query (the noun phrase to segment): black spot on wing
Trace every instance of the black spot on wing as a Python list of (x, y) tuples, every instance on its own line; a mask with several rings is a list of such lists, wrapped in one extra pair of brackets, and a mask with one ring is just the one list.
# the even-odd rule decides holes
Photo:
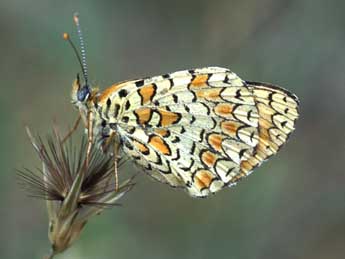
[(195, 142), (193, 142), (192, 147), (190, 153), (192, 156), (194, 154), (196, 146)]
[(136, 86), (139, 87), (143, 86), (144, 84), (144, 80), (142, 80), (144, 79), (140, 80), (136, 82), (135, 83)]
[(158, 165), (162, 165), (162, 163), (163, 165), (162, 160), (159, 154), (157, 153), (159, 152), (153, 151), (156, 153), (157, 161), (154, 161), (154, 163)]
[(134, 149), (133, 145), (128, 141), (125, 141), (124, 144), (127, 149), (132, 150)]
[(152, 168), (151, 164), (148, 164), (147, 167), (145, 167), (146, 170), (151, 171), (152, 169)]
[(247, 114), (247, 120), (250, 121), (252, 110), (250, 110)]
[(128, 127), (126, 131), (131, 135), (136, 131), (136, 128), (133, 126), (129, 127)]
[(119, 104), (115, 104), (114, 109), (114, 117), (117, 118), (120, 108), (120, 105)]
[(244, 154), (247, 150), (248, 149), (241, 149), (239, 152), (239, 157), (241, 160)]
[(173, 101), (174, 103), (178, 103), (178, 96), (175, 94), (173, 94), (172, 97), (173, 97)]
[(191, 118), (190, 122), (191, 124), (195, 122), (196, 119), (194, 115), (192, 115)]
[(197, 101), (197, 97), (195, 92), (193, 91), (190, 92), (193, 94), (193, 98), (192, 98), (191, 102), (196, 102)]
[(175, 143), (176, 143), (180, 142), (180, 138), (178, 136), (174, 136), (176, 137), (170, 142)]
[(244, 101), (242, 97), (241, 90), (242, 89), (238, 89), (236, 92), (235, 98), (240, 100), (243, 101)]
[(128, 91), (125, 89), (121, 89), (118, 93), (119, 97), (121, 97), (122, 98), (127, 96), (128, 95)]
[(205, 130), (206, 129), (202, 129), (199, 136), (200, 138), (200, 142), (202, 142), (204, 138)]
[(107, 119), (109, 119), (109, 112), (111, 104), (111, 100), (109, 97), (106, 102), (106, 105), (104, 114)]
[(125, 110), (128, 110), (130, 107), (130, 103), (128, 99), (125, 104)]
[(170, 78), (169, 81), (170, 85), (169, 89), (170, 89), (174, 86), (174, 82), (173, 79)]
[(229, 84), (229, 79), (228, 75), (226, 75), (223, 81), (224, 83)]

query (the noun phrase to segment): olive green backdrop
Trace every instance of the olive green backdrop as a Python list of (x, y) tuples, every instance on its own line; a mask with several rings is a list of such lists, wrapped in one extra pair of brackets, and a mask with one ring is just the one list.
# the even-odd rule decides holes
[[(305, 259), (344, 258), (345, 250), (345, 176), (343, 167), (345, 151), (345, 30), (344, 1), (304, 0), (280, 1), (276, 0), (152, 1), (46, 1), (2, 0), (0, 4), (0, 70), (1, 86), (0, 109), (0, 161), (2, 166), (0, 174), (0, 258), (40, 258), (50, 250), (47, 235), (47, 217), (43, 201), (27, 198), (16, 182), (14, 169), (24, 167), (34, 168), (40, 164), (24, 132), (24, 125), (28, 123), (34, 131), (44, 135), (49, 131), (54, 120), (65, 128), (71, 125), (77, 114), (70, 102), (71, 83), (80, 69), (69, 45), (62, 40), (62, 33), (67, 31), (76, 39), (72, 17), (73, 11), (79, 11), (86, 41), (91, 81), (103, 88), (117, 81), (165, 73), (183, 69), (213, 65), (228, 67), (244, 79), (275, 83), (295, 92), (301, 100), (301, 115), (290, 141), (281, 151), (234, 188), (227, 189), (207, 199), (192, 199), (186, 193), (152, 181), (144, 174), (137, 178), (138, 185), (123, 201), (123, 206), (109, 210), (89, 222), (79, 241), (67, 252), (57, 257), (62, 259), (127, 258), (171, 259), (176, 258), (220, 259), (227, 258), (301, 258)], [(121, 174), (126, 174), (138, 169), (129, 164), (121, 169)]]

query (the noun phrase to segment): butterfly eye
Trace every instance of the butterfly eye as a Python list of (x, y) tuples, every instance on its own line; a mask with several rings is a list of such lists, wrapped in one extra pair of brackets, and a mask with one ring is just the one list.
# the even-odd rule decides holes
[(77, 95), (78, 101), (83, 102), (86, 100), (90, 93), (90, 90), (88, 86), (86, 85), (84, 86), (80, 89), (77, 91)]

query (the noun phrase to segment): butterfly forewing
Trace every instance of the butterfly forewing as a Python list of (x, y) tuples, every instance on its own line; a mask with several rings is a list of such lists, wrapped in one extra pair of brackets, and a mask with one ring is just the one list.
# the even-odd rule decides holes
[(130, 81), (115, 85), (107, 90), (98, 98), (98, 111), (103, 120), (121, 136), (123, 151), (138, 162), (153, 178), (176, 187), (185, 187), (191, 195), (201, 197), (206, 196), (234, 183), (248, 174), (265, 159), (277, 152), (280, 146), (285, 143), (289, 134), (293, 131), (294, 123), (298, 116), (297, 107), (297, 99), (291, 94), (279, 88), (265, 84), (245, 82), (236, 75), (227, 69), (214, 67), (182, 71), (150, 78)]

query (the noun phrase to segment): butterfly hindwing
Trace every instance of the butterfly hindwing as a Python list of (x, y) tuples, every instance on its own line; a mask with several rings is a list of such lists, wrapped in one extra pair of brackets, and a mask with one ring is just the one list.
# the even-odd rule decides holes
[(242, 170), (248, 174), (251, 171), (271, 156), (277, 153), (280, 148), (286, 143), (290, 135), (294, 130), (294, 125), (299, 115), (298, 110), (299, 102), (297, 96), (280, 87), (265, 83), (251, 82), (247, 82), (250, 89), (252, 89), (259, 115), (259, 142), (255, 149), (255, 155), (250, 159), (242, 163)]

